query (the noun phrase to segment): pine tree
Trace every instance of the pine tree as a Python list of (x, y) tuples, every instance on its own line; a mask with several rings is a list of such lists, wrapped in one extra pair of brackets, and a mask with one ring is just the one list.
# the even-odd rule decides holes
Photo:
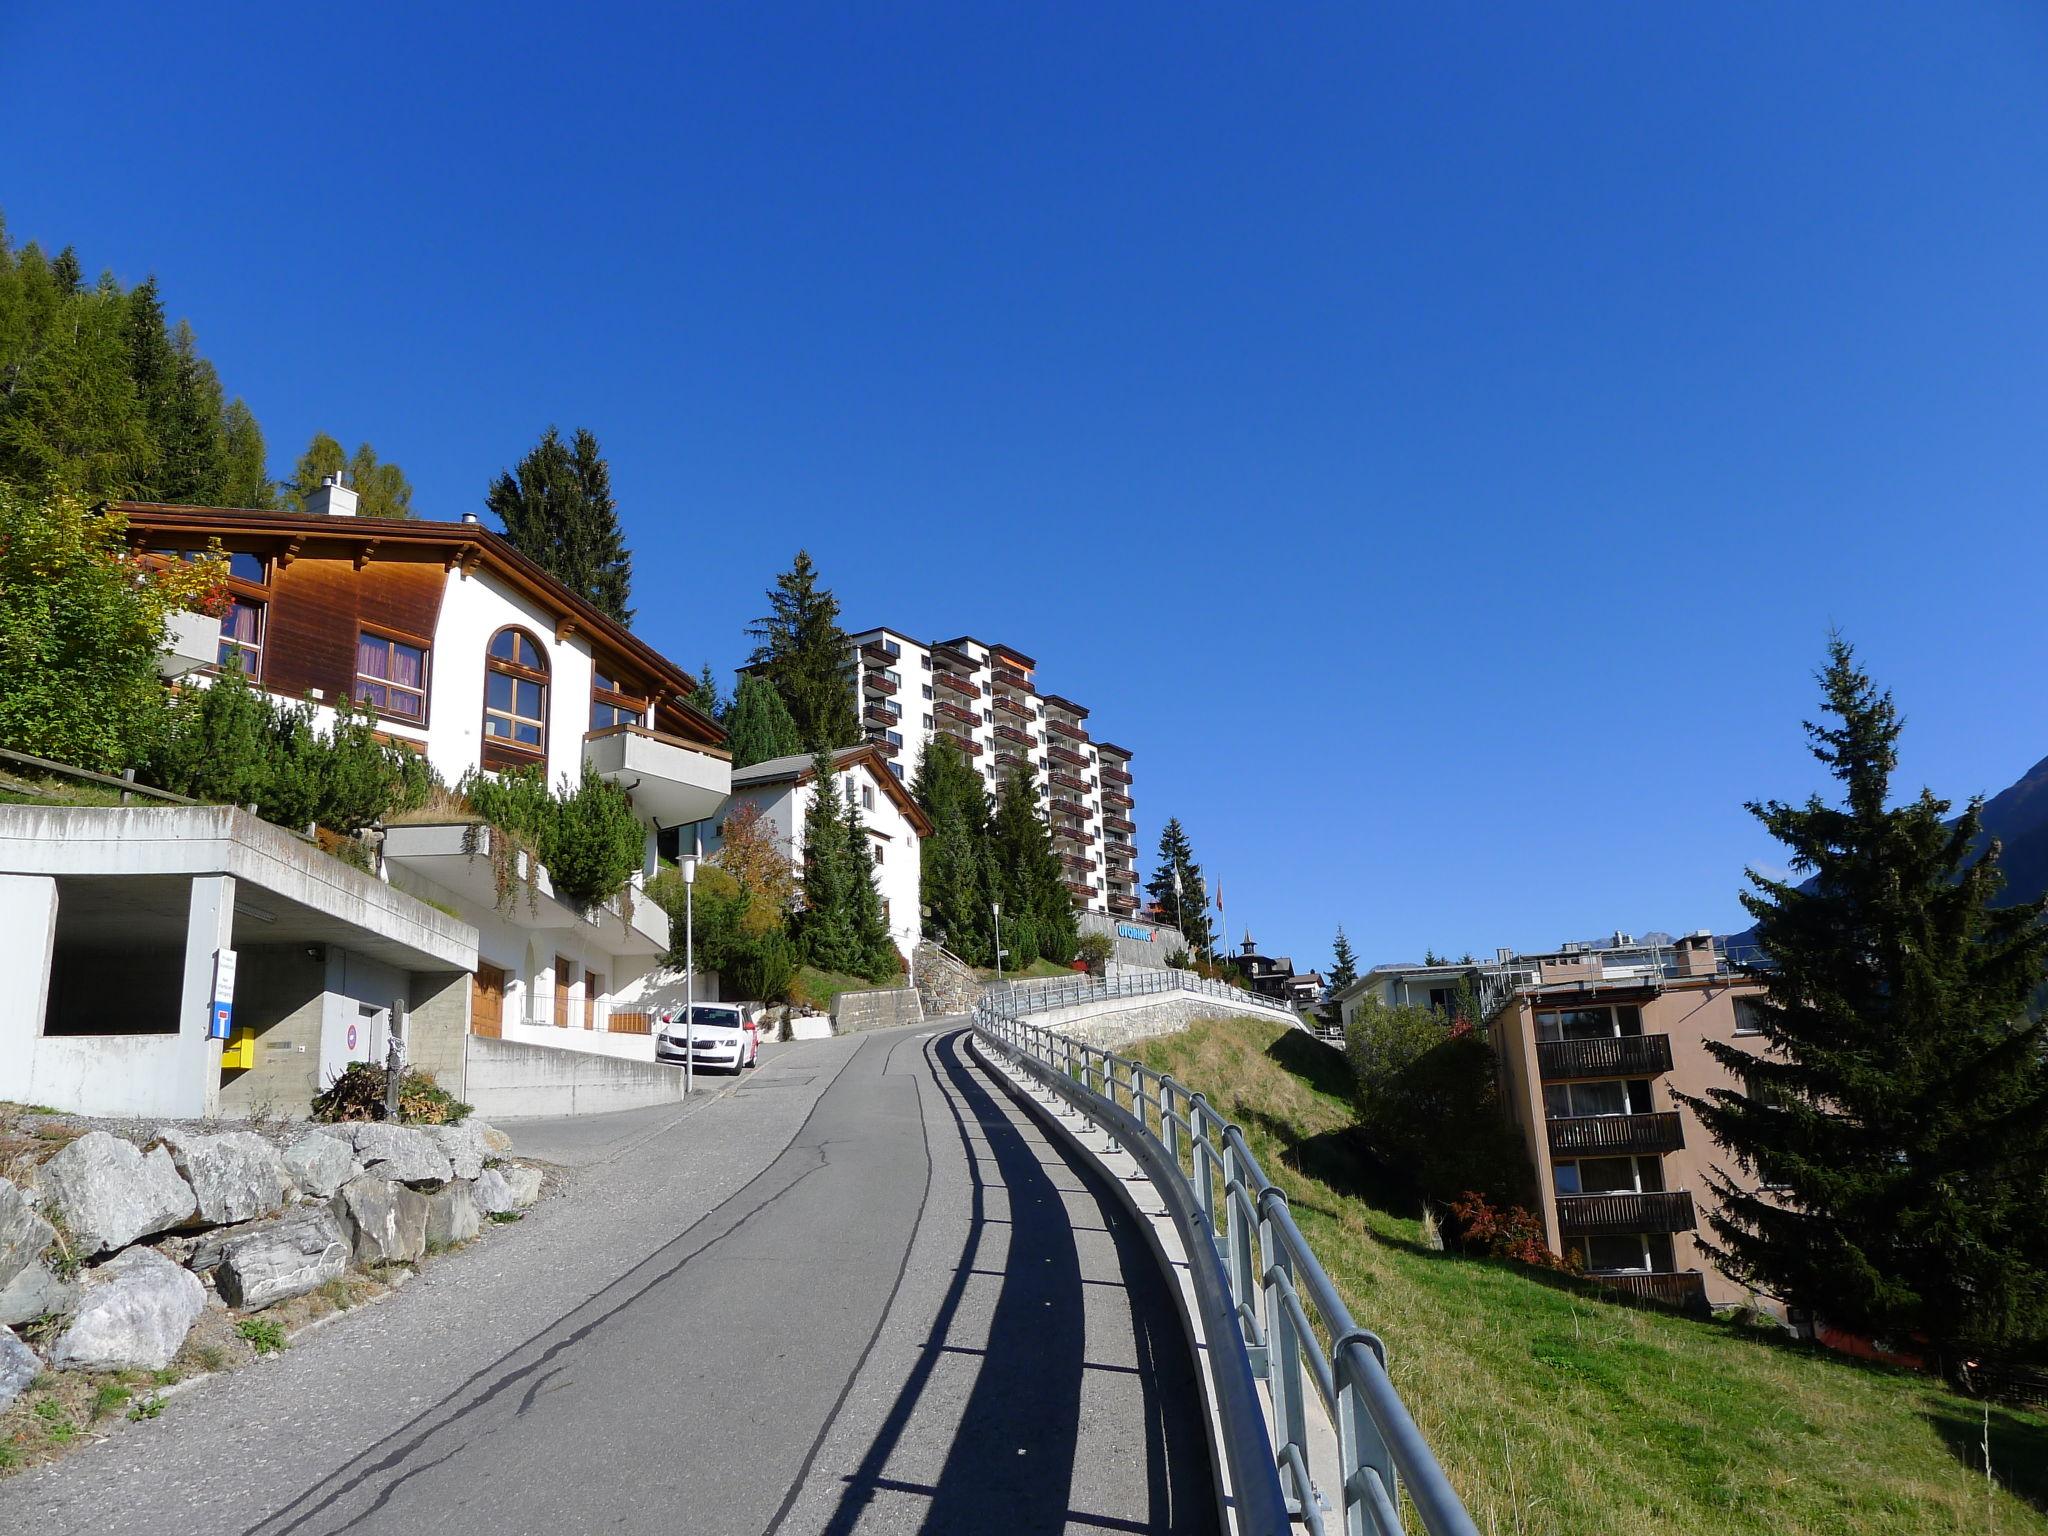
[(940, 735), (927, 740), (911, 781), (911, 792), (932, 823), (933, 831), (920, 845), (921, 900), (924, 932), (972, 965), (993, 964), (989, 835), (992, 810), (984, 783), (955, 744)]
[(1754, 890), (1741, 895), (1770, 961), (1755, 1010), (1763, 1051), (1709, 1040), (1706, 1048), (1743, 1086), (1682, 1098), (1750, 1179), (1742, 1184), (1721, 1168), (1708, 1180), (1722, 1206), (1711, 1219), (1721, 1266), (1740, 1280), (1848, 1329), (1901, 1341), (1924, 1340), (1950, 1372), (1969, 1354), (2006, 1352), (2048, 1338), (2048, 1233), (2039, 1217), (2048, 1159), (2048, 1073), (2041, 1024), (2027, 1022), (2026, 1003), (2048, 964), (2043, 899), (1993, 910), (2001, 882), (1996, 841), (1972, 854), (1982, 832), (1977, 800), (1950, 823), (1948, 803), (1923, 790), (1917, 800), (1887, 809), (1901, 723), (1888, 693), (1877, 691), (1838, 637), (1820, 679), (1831, 724), (1806, 724), (1814, 755), (1842, 783), (1844, 804), (1755, 802), (1748, 808), (1789, 851), (1797, 885), (1748, 871)]
[(222, 504), (233, 508), (270, 509), (276, 505), (276, 490), (268, 471), (266, 444), (261, 429), (253, 413), (242, 399), (238, 398), (226, 407), (223, 416), (223, 445), (224, 479), (220, 495)]
[(844, 825), (847, 842), (848, 891), (848, 924), (859, 960), (853, 972), (880, 983), (901, 975), (900, 957), (894, 944), (888, 918), (876, 882), (872, 847), (850, 779), (844, 793)]
[(1333, 993), (1351, 985), (1357, 978), (1356, 955), (1354, 950), (1340, 923), (1337, 929), (1333, 945), (1333, 964), (1327, 979), (1327, 987)]
[(1018, 767), (1003, 781), (993, 819), (990, 839), (993, 882), (1002, 899), (1005, 945), (1017, 951), (1007, 959), (1018, 969), (1041, 957), (1059, 964), (1071, 962), (1078, 942), (1078, 928), (1062, 862), (1053, 847), (1049, 829), (1039, 807), (1034, 781), (1026, 771)]
[(712, 665), (706, 660), (688, 702), (700, 713), (716, 721), (724, 721), (727, 705), (721, 694)]
[(734, 699), (725, 721), (734, 769), (740, 769), (777, 758), (796, 755), (806, 750), (803, 739), (774, 685), (761, 675), (747, 673), (741, 675)]
[(364, 518), (410, 519), (412, 488), (403, 471), (395, 463), (380, 460), (370, 443), (359, 443), (353, 454), (345, 455), (338, 440), (325, 433), (316, 433), (295, 466), (293, 482), (286, 488), (284, 500), (288, 510), (303, 511), (308, 497), (328, 478), (339, 474), (359, 496), (357, 514)]
[(768, 596), (771, 611), (748, 628), (756, 644), (751, 663), (775, 686), (807, 746), (836, 748), (859, 744), (862, 735), (855, 707), (847, 638), (838, 623), (839, 605), (831, 591), (817, 585), (817, 572), (807, 552), (800, 549), (790, 570), (779, 576)]
[(1168, 922), (1179, 929), (1190, 952), (1208, 950), (1213, 940), (1206, 885), (1185, 832), (1176, 818), (1171, 818), (1162, 830), (1156, 871), (1145, 887), (1155, 903), (1166, 913)]
[(803, 904), (797, 931), (806, 960), (818, 969), (855, 975), (863, 959), (851, 919), (852, 883), (847, 833), (836, 788), (836, 769), (832, 753), (821, 750), (814, 755), (811, 769), (813, 793), (805, 815), (801, 887)]
[(630, 623), (631, 556), (626, 547), (609, 484), (609, 471), (593, 433), (579, 428), (567, 444), (553, 425), (513, 471), (499, 475), (490, 487), (485, 504), (501, 520), (510, 543), (574, 591), (621, 623)]

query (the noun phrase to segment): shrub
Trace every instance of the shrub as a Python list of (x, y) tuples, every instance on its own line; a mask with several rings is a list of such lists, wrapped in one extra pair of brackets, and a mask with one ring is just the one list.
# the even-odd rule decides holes
[(1168, 968), (1186, 970), (1191, 968), (1191, 962), (1189, 953), (1185, 947), (1177, 947), (1168, 953), (1165, 963)]
[[(311, 1103), (312, 1117), (322, 1122), (372, 1121), (384, 1119), (387, 1069), (380, 1065), (354, 1061)], [(471, 1107), (441, 1089), (428, 1073), (409, 1069), (400, 1080), (399, 1115), (401, 1122), (419, 1124), (454, 1124), (471, 1113)]]
[(538, 769), (524, 769), (499, 775), (470, 772), (457, 788), (478, 815), (529, 845), (547, 871), (556, 894), (585, 909), (600, 904), (619, 893), (643, 864), (646, 834), (624, 790), (602, 777), (586, 762), (580, 779), (573, 785), (566, 779), (552, 792)]
[(1090, 932), (1080, 936), (1076, 945), (1076, 960), (1084, 963), (1091, 974), (1102, 975), (1114, 950), (1114, 944), (1110, 936), (1097, 932)]
[(1567, 1273), (1579, 1273), (1580, 1265), (1549, 1250), (1543, 1241), (1544, 1234), (1541, 1221), (1523, 1206), (1513, 1204), (1502, 1211), (1479, 1192), (1467, 1190), (1451, 1202), (1451, 1210), (1458, 1227), (1461, 1244), (1467, 1251), (1475, 1250), (1487, 1257), (1498, 1258)]

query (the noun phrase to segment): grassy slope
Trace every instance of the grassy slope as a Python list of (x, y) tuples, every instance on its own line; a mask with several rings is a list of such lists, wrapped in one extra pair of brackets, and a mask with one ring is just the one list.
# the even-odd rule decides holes
[[(1041, 958), (1033, 961), (1030, 966), (1020, 970), (1006, 970), (1003, 974), (1005, 980), (1062, 977), (1069, 977), (1076, 974), (1070, 966), (1061, 965)], [(992, 968), (977, 968), (976, 974), (984, 981), (994, 981), (998, 973)]]
[(1483, 1531), (1628, 1536), (1644, 1531), (1766, 1533), (2048, 1533), (2048, 1418), (1992, 1408), (1991, 1453), (2000, 1488), (1988, 1501), (1979, 1445), (1983, 1408), (1924, 1378), (1829, 1357), (1749, 1332), (1605, 1301), (1517, 1266), (1466, 1261), (1428, 1250), (1418, 1224), (1378, 1198), (1374, 1171), (1354, 1145), (1342, 1058), (1305, 1036), (1257, 1021), (1210, 1021), (1141, 1047), (1142, 1059), (1202, 1091), (1243, 1126), (1264, 1168), (1286, 1191), (1298, 1221), (1362, 1323), (1387, 1339), (1394, 1380)]

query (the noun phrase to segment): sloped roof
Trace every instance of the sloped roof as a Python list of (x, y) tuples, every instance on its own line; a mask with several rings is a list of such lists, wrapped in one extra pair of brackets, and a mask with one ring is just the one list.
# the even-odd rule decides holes
[[(867, 766), (882, 788), (922, 837), (930, 835), (933, 829), (928, 817), (902, 782), (890, 769), (886, 757), (872, 743), (837, 749), (834, 755), (835, 768), (842, 771), (861, 765)], [(733, 789), (788, 782), (800, 785), (814, 779), (814, 759), (809, 753), (775, 758), (733, 771), (731, 781)]]

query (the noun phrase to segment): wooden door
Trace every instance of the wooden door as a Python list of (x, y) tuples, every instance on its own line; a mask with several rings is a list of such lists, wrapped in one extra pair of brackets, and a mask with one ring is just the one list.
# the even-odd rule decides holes
[(471, 1033), (488, 1038), (502, 1038), (502, 1019), (506, 974), (502, 969), (480, 962), (473, 977)]
[(554, 964), (555, 992), (555, 1004), (554, 1023), (556, 1027), (567, 1028), (569, 1024), (571, 988), (573, 983), (574, 964), (567, 958), (557, 955)]
[(584, 975), (584, 1006), (583, 1023), (586, 1030), (598, 1029), (599, 1005), (604, 989), (604, 978), (602, 974), (586, 969)]

